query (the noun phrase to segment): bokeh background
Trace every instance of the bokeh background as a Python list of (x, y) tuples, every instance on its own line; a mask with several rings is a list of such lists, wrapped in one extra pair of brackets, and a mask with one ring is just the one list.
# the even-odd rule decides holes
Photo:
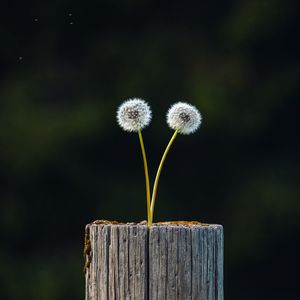
[(203, 222), (223, 224), (225, 229), (225, 298), (231, 300), (264, 299), (296, 299), (298, 294), (300, 208), (299, 197), (299, 100), (300, 92), (299, 1), (285, 0), (180, 1), (106, 0), (100, 1), (54, 0), (50, 1), (12, 1), (0, 5), (0, 127), (0, 299), (11, 300), (24, 299), (37, 300), (84, 299), (83, 252), (84, 225), (96, 219), (139, 221), (146, 219), (146, 209), (143, 167), (137, 135), (123, 132), (117, 125), (115, 118), (117, 106), (128, 97), (145, 98), (153, 108), (153, 123), (144, 132), (152, 180), (164, 149), (172, 133), (165, 123), (165, 114), (170, 105), (179, 100), (187, 101), (198, 107), (203, 116), (203, 125), (195, 135), (179, 137), (172, 148), (161, 177), (155, 214), (155, 221), (176, 220), (199, 220)]

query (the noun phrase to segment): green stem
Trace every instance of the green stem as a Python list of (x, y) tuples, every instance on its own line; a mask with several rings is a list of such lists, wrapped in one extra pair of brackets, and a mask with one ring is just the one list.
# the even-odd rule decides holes
[(176, 130), (171, 138), (171, 139), (168, 144), (163, 155), (158, 168), (154, 184), (153, 189), (152, 195), (151, 204), (150, 210), (151, 218), (150, 224), (152, 225), (153, 220), (154, 208), (157, 192), (158, 185), (159, 179), (162, 169), (164, 163), (166, 159), (166, 157), (177, 135), (178, 131)]
[(140, 130), (138, 130), (138, 134), (141, 147), (142, 154), (143, 158), (144, 166), (145, 177), (146, 189), (147, 209), (147, 214), (148, 226), (151, 227), (151, 222), (150, 203), (150, 190), (149, 177), (147, 161), (145, 149), (143, 139), (142, 134)]

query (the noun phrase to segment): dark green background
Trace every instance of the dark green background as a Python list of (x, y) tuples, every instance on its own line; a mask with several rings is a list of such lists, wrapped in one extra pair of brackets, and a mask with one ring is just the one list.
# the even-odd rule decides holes
[(190, 136), (179, 136), (170, 153), (161, 177), (154, 220), (194, 220), (223, 224), (225, 229), (225, 298), (231, 300), (264, 299), (297, 299), (298, 293), (300, 205), (299, 200), (299, 98), (300, 92), (299, 31), (299, 1), (286, 0), (186, 1), (77, 1), (54, 0), (50, 1), (11, 1), (0, 6), (0, 180), (0, 300), (18, 299), (39, 300), (84, 299), (84, 277), (82, 271), (82, 258), (84, 225), (96, 219), (139, 221), (146, 218), (146, 208), (142, 160), (137, 135), (123, 132), (117, 125), (115, 118), (117, 106), (128, 97), (146, 98), (153, 110), (153, 123), (144, 132), (152, 181), (162, 153), (172, 133), (166, 125), (165, 116), (168, 107), (177, 100), (184, 100), (198, 107), (203, 116), (203, 124), (198, 132)]

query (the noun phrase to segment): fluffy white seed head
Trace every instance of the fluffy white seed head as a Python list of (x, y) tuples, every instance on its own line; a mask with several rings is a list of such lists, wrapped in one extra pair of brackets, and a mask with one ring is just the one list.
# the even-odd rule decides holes
[(126, 101), (121, 104), (117, 111), (117, 121), (120, 126), (126, 131), (131, 132), (136, 132), (143, 129), (145, 127), (150, 123), (152, 117), (152, 113), (150, 107), (143, 99), (134, 98)]
[(167, 114), (167, 122), (170, 128), (175, 129), (173, 130), (178, 130), (179, 133), (188, 135), (196, 131), (199, 127), (201, 123), (202, 118), (200, 113), (197, 108), (187, 103), (182, 102), (178, 102), (178, 103), (172, 105), (168, 111)]

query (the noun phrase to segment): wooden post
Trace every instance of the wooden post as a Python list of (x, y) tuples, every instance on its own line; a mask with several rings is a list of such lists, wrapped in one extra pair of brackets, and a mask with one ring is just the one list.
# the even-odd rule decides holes
[(211, 225), (194, 222), (168, 222), (153, 224), (150, 232), (145, 222), (137, 224), (131, 223), (123, 224), (104, 221), (96, 221), (86, 226), (85, 256), (86, 300), (123, 300), (127, 299), (138, 300), (223, 300), (223, 229), (221, 225)]

